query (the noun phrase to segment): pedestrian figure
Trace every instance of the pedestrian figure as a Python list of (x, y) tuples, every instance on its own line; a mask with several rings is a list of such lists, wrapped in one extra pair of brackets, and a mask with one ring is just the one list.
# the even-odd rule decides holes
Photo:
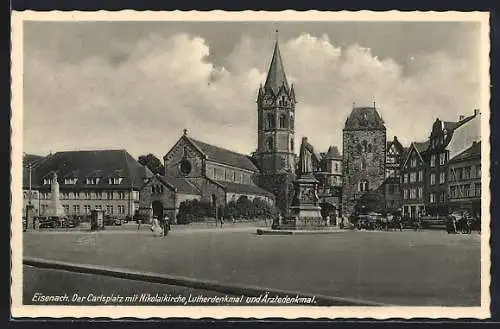
[(328, 216), (327, 214), (325, 223), (328, 228), (330, 225), (330, 219), (331, 221), (329, 214)]
[(223, 226), (224, 221), (222, 216), (220, 217), (220, 221), (221, 229)]
[(234, 215), (230, 218), (232, 218), (232, 224), (235, 225), (235, 219)]
[(166, 236), (170, 230), (170, 221), (168, 216), (166, 215), (165, 215), (162, 222), (163, 226), (162, 228), (163, 230), (163, 236)]
[(140, 229), (142, 221), (143, 220), (139, 219), (137, 221), (138, 224), (137, 231), (140, 231)]
[(152, 224), (151, 229), (154, 234), (154, 236), (161, 235), (159, 236), (163, 235), (163, 230), (161, 225), (159, 221), (157, 216), (154, 216), (152, 222)]

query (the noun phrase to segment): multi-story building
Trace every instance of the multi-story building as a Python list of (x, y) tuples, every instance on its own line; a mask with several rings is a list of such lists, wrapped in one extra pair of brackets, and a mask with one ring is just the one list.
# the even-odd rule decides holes
[(361, 198), (369, 191), (374, 191), (381, 194), (383, 200), (383, 186), (385, 179), (386, 145), (386, 128), (383, 121), (375, 107), (353, 107), (351, 114), (347, 119), (343, 131), (343, 177), (342, 200), (342, 209), (343, 213), (349, 216), (354, 212), (356, 206)]
[(450, 157), (450, 151), (449, 146), (453, 144), (454, 150), (459, 148), (459, 144), (464, 144), (460, 142), (452, 142), (455, 138), (452, 136), (456, 135), (457, 139), (462, 140), (461, 134), (454, 134), (461, 127), (469, 123), (475, 118), (479, 119), (479, 111), (475, 110), (473, 115), (468, 117), (460, 116), (458, 122), (442, 121), (438, 118), (433, 124), (429, 140), (429, 145), (426, 151), (426, 161), (428, 165), (428, 198), (428, 202), (426, 206), (427, 214), (434, 216), (445, 216), (448, 212), (447, 200), (448, 192), (447, 180), (448, 181), (447, 163)]
[(425, 196), (427, 165), (425, 158), (425, 152), (428, 148), (429, 142), (412, 142), (409, 147), (401, 167), (401, 189), (403, 197), (402, 198), (402, 216), (410, 218), (416, 218), (424, 214), (426, 206)]
[(449, 192), (448, 205), (450, 211), (459, 210), (467, 210), (476, 218), (480, 218), (481, 214), (481, 142), (474, 141), (471, 146), (448, 161), (448, 184)]
[(405, 150), (395, 135), (393, 141), (387, 142), (386, 153), (385, 176), (384, 190), (385, 194), (385, 209), (389, 212), (397, 212), (401, 210), (402, 204), (402, 198), (400, 174), (402, 163), (404, 160), (404, 154)]
[(93, 150), (91, 151), (77, 151), (59, 152), (43, 157), (31, 171), (32, 190), (38, 193), (38, 205), (35, 214), (44, 215), (50, 207), (51, 197), (51, 186), (54, 173), (57, 173), (60, 190), (60, 201), (67, 215), (89, 215), (92, 210), (102, 210), (105, 214), (119, 218), (132, 217), (139, 206), (139, 191), (149, 177), (153, 175), (150, 170), (140, 164), (125, 150)]
[(33, 216), (38, 216), (40, 211), (41, 206), (40, 201), (39, 186), (38, 182), (34, 178), (34, 171), (37, 165), (43, 158), (43, 156), (34, 155), (30, 154), (24, 154), (23, 159), (23, 216), (25, 216), (28, 208), (31, 208)]
[(336, 146), (330, 146), (326, 153), (321, 153), (319, 156), (320, 161), (318, 170), (314, 174), (319, 183), (318, 194), (319, 200), (324, 209), (327, 204), (327, 212), (341, 211), (342, 172), (342, 156)]

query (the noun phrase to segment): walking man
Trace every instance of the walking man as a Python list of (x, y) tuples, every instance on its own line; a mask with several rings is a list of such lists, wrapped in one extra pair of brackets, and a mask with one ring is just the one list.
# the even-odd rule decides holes
[(163, 236), (166, 236), (168, 233), (170, 229), (170, 221), (168, 216), (166, 214), (163, 218), (162, 225), (163, 232)]

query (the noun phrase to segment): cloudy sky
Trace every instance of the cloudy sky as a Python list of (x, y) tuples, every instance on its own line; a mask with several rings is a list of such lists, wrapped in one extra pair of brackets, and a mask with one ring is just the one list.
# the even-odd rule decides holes
[[(24, 30), (24, 152), (40, 154), (65, 150), (84, 149), (125, 148), (134, 156), (152, 152), (162, 158), (186, 128), (194, 138), (244, 153), (254, 152), (256, 143), (256, 97), (259, 84), (264, 82), (272, 54), (277, 22), (25, 22)], [(395, 135), (405, 144), (413, 140), (423, 140), (429, 135), (432, 122), (438, 117), (447, 120), (456, 120), (460, 114), (470, 114), (480, 105), (480, 24), (472, 22), (369, 22), (284, 22), (278, 24), (280, 47), (288, 80), (294, 84), (298, 101), (296, 113), (296, 141), (306, 135), (319, 153), (331, 145), (342, 146), (342, 128), (354, 102), (358, 105), (371, 105), (375, 101), (386, 124), (389, 140)]]

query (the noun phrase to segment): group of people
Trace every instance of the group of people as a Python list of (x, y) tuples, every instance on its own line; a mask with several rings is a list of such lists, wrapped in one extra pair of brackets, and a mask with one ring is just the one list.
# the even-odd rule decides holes
[[(166, 214), (163, 218), (159, 219), (159, 217), (155, 215), (152, 219), (151, 222), (151, 226), (150, 228), (152, 232), (153, 232), (155, 236), (163, 236), (163, 237), (167, 235), (171, 228), (170, 224), (170, 220), (168, 216)], [(138, 230), (139, 232), (142, 222), (140, 219), (138, 222)]]

